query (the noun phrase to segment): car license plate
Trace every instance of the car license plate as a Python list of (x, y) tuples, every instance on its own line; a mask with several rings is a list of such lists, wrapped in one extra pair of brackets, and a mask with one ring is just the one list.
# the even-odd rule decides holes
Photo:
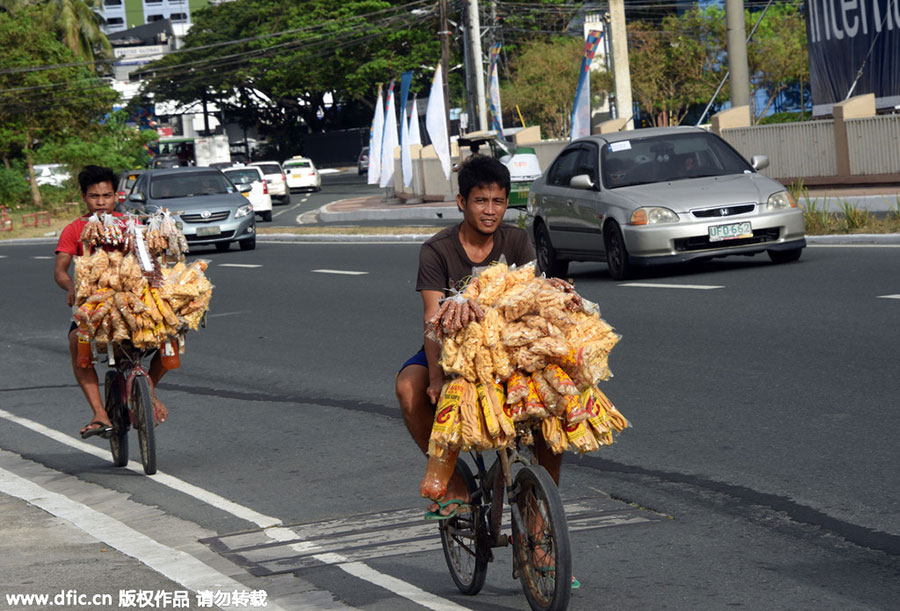
[(298, 179), (303, 177), (303, 175), (301, 174), (296, 174), (296, 173), (292, 175), (293, 178)]
[(198, 227), (195, 234), (199, 237), (203, 237), (219, 235), (221, 234), (221, 230), (219, 226), (206, 226), (202, 227)]
[(710, 242), (724, 241), (725, 240), (752, 237), (753, 235), (750, 221), (744, 222), (712, 226), (708, 228), (709, 238)]

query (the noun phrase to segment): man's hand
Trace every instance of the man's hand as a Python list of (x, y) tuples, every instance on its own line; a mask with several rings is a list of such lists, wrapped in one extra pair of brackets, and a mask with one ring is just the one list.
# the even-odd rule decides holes
[(436, 405), (440, 397), (440, 395), (443, 385), (443, 380), (436, 383), (434, 382), (430, 383), (426, 391), (430, 402), (432, 405)]
[(75, 301), (75, 289), (73, 285), (72, 287), (68, 289), (67, 294), (67, 303), (70, 307), (74, 305)]

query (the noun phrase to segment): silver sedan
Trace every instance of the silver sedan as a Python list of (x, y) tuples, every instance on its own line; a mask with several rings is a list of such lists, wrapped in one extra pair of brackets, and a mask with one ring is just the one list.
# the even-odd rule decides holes
[(569, 261), (606, 261), (613, 279), (626, 279), (638, 266), (734, 255), (749, 255), (765, 252), (776, 263), (798, 260), (806, 244), (803, 212), (781, 184), (756, 172), (769, 164), (766, 156), (754, 156), (750, 164), (722, 139), (700, 128), (677, 127), (648, 129), (591, 136), (574, 141), (562, 151), (544, 175), (533, 183), (529, 196), (527, 224), (534, 241), (540, 267), (549, 275), (565, 275)]

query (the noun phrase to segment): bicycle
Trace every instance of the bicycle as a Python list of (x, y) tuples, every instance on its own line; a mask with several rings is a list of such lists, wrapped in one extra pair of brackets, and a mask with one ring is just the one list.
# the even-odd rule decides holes
[[(561, 611), (567, 608), (571, 592), (572, 569), (569, 536), (565, 513), (556, 485), (547, 470), (538, 465), (534, 455), (528, 460), (520, 455), (518, 445), (498, 451), (498, 458), (487, 471), (481, 452), (471, 451), (477, 470), (477, 476), (463, 459), (457, 460), (456, 470), (463, 478), (469, 491), (471, 510), (440, 522), (440, 533), (446, 562), (457, 588), (464, 594), (475, 595), (482, 589), (486, 578), (487, 564), (493, 560), (493, 548), (513, 545), (513, 578), (520, 580), (527, 600), (534, 611)], [(504, 489), (510, 509), (511, 523), (511, 536), (501, 531)], [(512, 465), (517, 463), (524, 465), (513, 478)]]
[(142, 464), (145, 474), (150, 475), (156, 474), (155, 419), (151, 393), (152, 383), (148, 372), (142, 364), (143, 359), (153, 352), (136, 348), (129, 342), (123, 342), (117, 346), (114, 355), (108, 362), (112, 370), (106, 372), (104, 383), (105, 391), (105, 408), (114, 430), (109, 439), (113, 462), (118, 467), (125, 467), (128, 462), (128, 429), (133, 428), (137, 431)]

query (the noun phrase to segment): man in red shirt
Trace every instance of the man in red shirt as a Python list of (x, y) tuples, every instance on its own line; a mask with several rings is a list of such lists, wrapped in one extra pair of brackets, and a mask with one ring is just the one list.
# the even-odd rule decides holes
[[(87, 205), (88, 213), (70, 223), (62, 230), (55, 252), (54, 280), (67, 294), (67, 304), (71, 307), (75, 301), (75, 284), (69, 272), (73, 257), (84, 255), (80, 235), (90, 216), (95, 213), (122, 216), (113, 210), (116, 202), (115, 183), (117, 178), (111, 169), (89, 164), (78, 175), (83, 200)], [(69, 346), (74, 374), (93, 412), (92, 421), (79, 431), (83, 438), (100, 435), (107, 439), (113, 431), (100, 393), (98, 376), (94, 367), (79, 367), (77, 361), (77, 336), (76, 325), (72, 322), (68, 335)], [(158, 351), (152, 359), (149, 372), (154, 388), (165, 372)], [(167, 417), (167, 409), (154, 395), (153, 400), (156, 422), (164, 422)]]

